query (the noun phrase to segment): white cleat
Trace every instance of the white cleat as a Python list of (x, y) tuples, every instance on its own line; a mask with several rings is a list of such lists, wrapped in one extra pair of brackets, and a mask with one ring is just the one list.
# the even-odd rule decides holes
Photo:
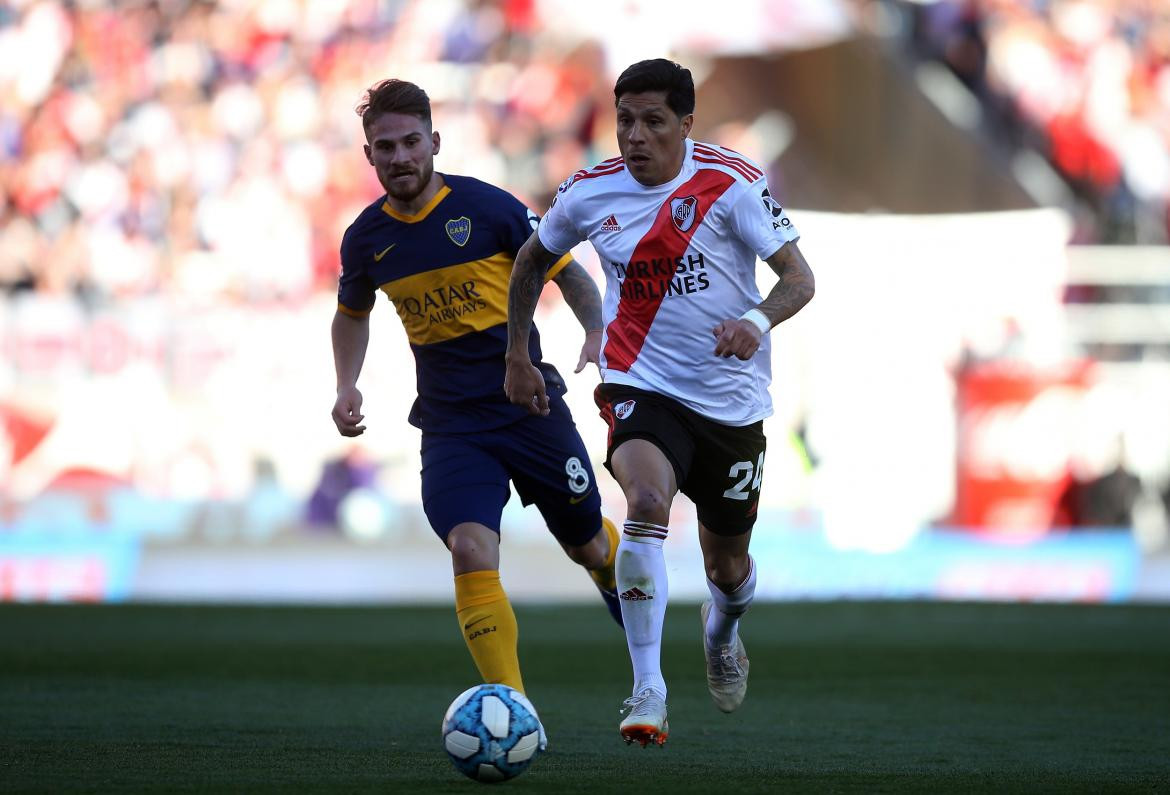
[(669, 727), (667, 719), (667, 709), (664, 697), (651, 689), (647, 688), (624, 701), (621, 712), (627, 713), (619, 728), (620, 733), (627, 745), (638, 741), (643, 747), (651, 743), (661, 746), (665, 743), (669, 735)]
[(703, 642), (706, 660), (708, 690), (717, 708), (725, 713), (734, 712), (742, 703), (746, 694), (749, 666), (749, 662), (744, 645), (737, 633), (733, 644), (713, 649), (707, 648), (706, 629), (708, 616), (714, 604), (709, 600), (702, 604), (701, 613), (703, 632)]

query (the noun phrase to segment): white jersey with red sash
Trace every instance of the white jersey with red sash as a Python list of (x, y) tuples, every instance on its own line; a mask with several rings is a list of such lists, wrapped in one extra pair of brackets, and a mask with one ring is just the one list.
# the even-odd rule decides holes
[(769, 336), (750, 361), (714, 356), (714, 327), (724, 319), (735, 318), (762, 301), (755, 277), (757, 256), (764, 260), (799, 235), (785, 213), (769, 193), (763, 171), (750, 160), (728, 149), (687, 139), (681, 172), (669, 183), (647, 188), (629, 174), (620, 157), (576, 173), (559, 187), (557, 197), (537, 228), (541, 243), (551, 252), (561, 254), (587, 238), (599, 255), (606, 278), (601, 366), (603, 382), (624, 384), (667, 395), (715, 422), (736, 426), (751, 424), (771, 414)]

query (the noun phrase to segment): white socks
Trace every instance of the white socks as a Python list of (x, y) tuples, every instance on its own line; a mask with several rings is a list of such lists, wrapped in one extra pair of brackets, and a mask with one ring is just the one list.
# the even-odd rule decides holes
[(756, 567), (753, 559), (749, 555), (749, 572), (747, 578), (732, 593), (725, 593), (708, 578), (707, 584), (713, 600), (713, 608), (709, 613), (705, 631), (707, 648), (713, 650), (723, 646), (729, 646), (734, 642), (740, 617), (745, 613), (753, 600), (756, 586)]
[(651, 523), (627, 520), (624, 527), (616, 558), (616, 574), (622, 614), (634, 675), (634, 695), (649, 687), (666, 697), (667, 691), (661, 668), (661, 654), (662, 632), (668, 596), (668, 579), (662, 546), (667, 534), (667, 527)]

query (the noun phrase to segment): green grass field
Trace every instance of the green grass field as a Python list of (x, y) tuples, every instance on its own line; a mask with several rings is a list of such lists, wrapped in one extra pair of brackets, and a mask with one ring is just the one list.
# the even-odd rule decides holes
[[(753, 665), (748, 701), (729, 717), (715, 711), (705, 690), (697, 606), (671, 604), (664, 651), (672, 733), (665, 749), (628, 747), (617, 738), (618, 704), (628, 693), (630, 673), (623, 639), (601, 607), (518, 608), (526, 686), (550, 734), (550, 749), (521, 777), (501, 786), (525, 792), (656, 793), (709, 792), (1170, 791), (1170, 608), (887, 603), (755, 605), (742, 630)], [(478, 680), (449, 610), (434, 608), (259, 608), (107, 606), (0, 606), (0, 792), (471, 792), (482, 786), (458, 775), (441, 750), (438, 728), (449, 700)]]

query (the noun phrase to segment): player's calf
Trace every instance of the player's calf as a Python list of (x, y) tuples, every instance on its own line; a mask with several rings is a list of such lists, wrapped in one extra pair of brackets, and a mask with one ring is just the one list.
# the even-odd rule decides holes
[(609, 520), (603, 517), (601, 521), (601, 528), (592, 540), (583, 545), (576, 547), (564, 546), (570, 558), (585, 568), (598, 590), (611, 616), (620, 627), (624, 627), (617, 585), (615, 566), (616, 554), (620, 539), (615, 525)]

